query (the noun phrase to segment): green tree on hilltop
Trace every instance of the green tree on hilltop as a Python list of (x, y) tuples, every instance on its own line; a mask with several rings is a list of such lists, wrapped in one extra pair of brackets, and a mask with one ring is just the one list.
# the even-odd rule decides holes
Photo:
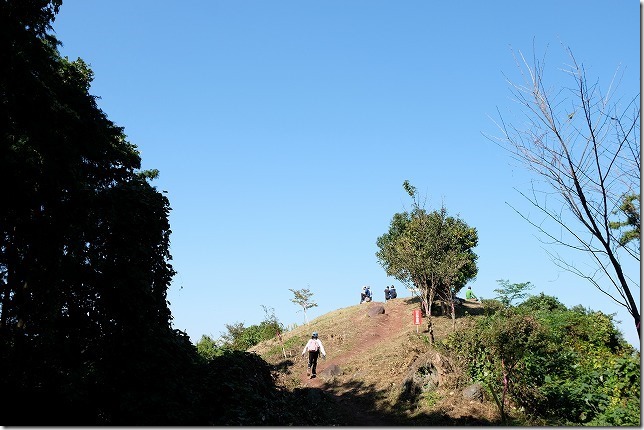
[(475, 277), (477, 273), (476, 261), (477, 257), (473, 250), (478, 241), (476, 229), (470, 227), (461, 219), (448, 216), (446, 208), (442, 207), (439, 211), (428, 212), (418, 204), (416, 189), (406, 180), (402, 185), (413, 200), (413, 211), (394, 214), (388, 232), (379, 237), (376, 243), (379, 249), (376, 256), (388, 275), (394, 277), (411, 289), (417, 291), (428, 319), (428, 324), (431, 340), (434, 341), (431, 318), (431, 308), (435, 298), (440, 298), (453, 304), (453, 295), (462, 289), (467, 282)]
[(307, 288), (305, 289), (296, 290), (292, 289), (288, 289), (294, 294), (294, 298), (290, 300), (301, 307), (304, 314), (305, 324), (308, 324), (308, 321), (306, 313), (307, 309), (318, 306), (316, 303), (311, 300), (313, 293)]
[(509, 280), (496, 280), (500, 284), (500, 288), (493, 290), (500, 295), (495, 298), (497, 299), (506, 306), (510, 306), (515, 300), (521, 300), (527, 297), (530, 294), (526, 291), (535, 288), (530, 282), (516, 283), (510, 283)]

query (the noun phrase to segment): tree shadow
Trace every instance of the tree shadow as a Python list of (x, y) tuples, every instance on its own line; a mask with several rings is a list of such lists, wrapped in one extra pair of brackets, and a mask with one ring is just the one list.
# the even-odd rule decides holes
[(405, 304), (412, 304), (416, 303), (420, 304), (421, 302), (420, 298), (417, 296), (411, 296), (413, 297), (405, 298), (403, 299)]
[[(467, 301), (464, 299), (458, 298), (459, 303), (455, 307), (455, 314), (457, 318), (470, 315), (481, 315), (485, 314), (485, 310), (481, 303)], [(447, 311), (447, 307), (442, 307), (439, 300), (435, 300), (432, 307), (432, 316), (447, 316), (451, 317), (451, 309)], [(420, 298), (416, 296), (403, 299), (405, 304), (420, 304), (421, 302)], [(423, 317), (424, 316), (424, 309), (423, 312)]]
[(283, 373), (290, 373), (290, 368), (295, 365), (295, 361), (289, 358), (274, 364), (270, 364), (270, 367), (272, 371)]
[(498, 421), (492, 421), (471, 415), (455, 418), (442, 411), (423, 413), (417, 413), (420, 392), (416, 392), (411, 396), (399, 396), (393, 406), (386, 400), (390, 395), (387, 391), (378, 389), (374, 384), (368, 384), (363, 381), (355, 380), (339, 384), (332, 380), (325, 382), (320, 388), (312, 387), (296, 388), (292, 391), (285, 393), (287, 402), (296, 410), (308, 412), (309, 417), (303, 416), (299, 421), (287, 423), (293, 425), (352, 426), (460, 426), (467, 425), (490, 426), (499, 425)]

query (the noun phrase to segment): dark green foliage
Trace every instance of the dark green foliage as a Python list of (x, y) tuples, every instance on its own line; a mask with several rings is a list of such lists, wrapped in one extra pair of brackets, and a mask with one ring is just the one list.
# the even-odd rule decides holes
[(200, 417), (201, 425), (219, 426), (230, 425), (255, 426), (259, 425), (276, 426), (333, 425), (339, 425), (337, 418), (331, 414), (334, 409), (328, 407), (332, 401), (323, 397), (318, 398), (315, 405), (311, 403), (308, 389), (300, 389), (290, 392), (276, 388), (270, 365), (257, 355), (249, 352), (228, 350), (211, 361), (206, 365), (206, 373), (203, 379), (204, 393), (200, 410), (207, 415)]
[(208, 363), (207, 370), (207, 380), (206, 385), (211, 388), (206, 394), (204, 400), (206, 404), (217, 405), (211, 411), (205, 423), (209, 425), (250, 425), (263, 423), (268, 424), (278, 424), (272, 415), (273, 411), (269, 404), (276, 398), (277, 394), (270, 369), (265, 361), (255, 354), (239, 351), (228, 351)]
[(169, 201), (147, 182), (156, 172), (139, 172), (141, 161), (135, 146), (127, 142), (122, 129), (109, 120), (89, 91), (93, 73), (82, 60), (71, 61), (58, 55), (56, 38), (47, 34), (61, 1), (0, 1), (0, 180), (3, 201), (0, 207), (0, 358), (4, 365), (0, 383), (8, 395), (2, 409), (3, 422), (12, 425), (152, 425), (193, 423), (193, 389), (199, 357), (185, 334), (172, 330), (166, 292), (174, 272), (169, 262)]
[(528, 311), (562, 311), (567, 309), (556, 297), (545, 295), (542, 291), (539, 295), (530, 297), (523, 302), (518, 305), (518, 308), (527, 310)]
[(464, 333), (454, 333), (441, 346), (464, 365), (472, 381), (481, 381), (490, 389), (498, 393), (502, 392), (504, 374), (508, 379), (507, 389), (510, 401), (525, 410), (525, 415), (537, 421), (544, 421), (552, 425), (640, 425), (640, 380), (639, 353), (627, 344), (615, 327), (611, 316), (578, 307), (568, 310), (556, 298), (542, 295), (528, 299), (518, 307), (502, 310), (477, 321), (474, 328)]
[(484, 315), (492, 315), (499, 311), (503, 310), (506, 306), (500, 301), (495, 299), (482, 299), (481, 304), (483, 305)]
[(9, 1), (5, 0), (0, 3), (0, 16), (5, 17), (2, 28), (8, 33), (15, 33), (17, 28), (38, 37), (45, 37), (48, 30), (51, 30), (51, 25), (62, 4), (62, 0), (31, 0)]
[(641, 234), (640, 229), (640, 194), (627, 194), (622, 197), (622, 202), (618, 210), (613, 211), (612, 214), (616, 214), (620, 213), (626, 216), (626, 220), (610, 222), (609, 225), (611, 229), (618, 230), (628, 227), (629, 229), (622, 232), (619, 238), (619, 242), (622, 246), (626, 246), (629, 242), (636, 241), (637, 243), (637, 248), (639, 251), (639, 243)]

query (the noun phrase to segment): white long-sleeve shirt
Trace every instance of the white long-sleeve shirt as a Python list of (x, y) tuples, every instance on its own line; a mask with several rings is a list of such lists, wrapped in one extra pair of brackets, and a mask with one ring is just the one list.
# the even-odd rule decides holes
[(313, 342), (317, 343), (318, 347), (319, 350), (322, 355), (322, 356), (326, 356), (326, 353), (322, 343), (321, 340), (317, 339), (310, 339), (305, 346), (302, 352), (302, 356), (303, 355), (309, 350), (309, 345), (312, 341)]

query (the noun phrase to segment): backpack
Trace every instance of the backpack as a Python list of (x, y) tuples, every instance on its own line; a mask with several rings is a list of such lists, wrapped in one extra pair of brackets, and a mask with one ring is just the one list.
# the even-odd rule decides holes
[(389, 290), (390, 292), (390, 298), (392, 298), (392, 299), (397, 297), (397, 294), (395, 289), (391, 289)]
[(310, 351), (318, 351), (319, 347), (318, 341), (314, 339), (310, 339), (307, 344), (307, 350)]

